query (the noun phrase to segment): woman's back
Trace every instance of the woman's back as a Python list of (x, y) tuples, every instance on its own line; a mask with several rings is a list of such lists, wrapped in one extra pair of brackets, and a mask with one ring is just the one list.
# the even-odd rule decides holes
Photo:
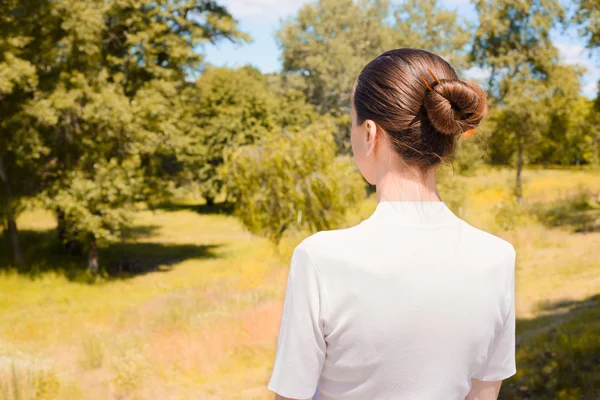
[(366, 181), (376, 187), (378, 205), (371, 217), (351, 228), (319, 232), (305, 239), (295, 250), (292, 258), (275, 364), (268, 388), (287, 398), (390, 400), (395, 399), (435, 400), (496, 399), (501, 380), (516, 373), (514, 291), (515, 249), (509, 242), (473, 227), (456, 216), (440, 198), (436, 184), (436, 167), (453, 158), (457, 139), (471, 137), (487, 112), (486, 94), (476, 83), (461, 81), (452, 66), (442, 58), (425, 50), (402, 48), (382, 53), (363, 68), (353, 87), (350, 112), (352, 123), (350, 140), (355, 162)]
[(472, 378), (488, 381), (505, 379), (515, 373), (514, 342), (515, 338), (514, 287), (515, 249), (509, 242), (472, 226), (459, 218), (442, 202), (381, 201), (370, 217), (354, 227), (320, 232), (305, 239), (295, 250), (292, 259), (276, 359), (268, 388), (288, 398), (343, 399), (464, 399), (469, 392)]

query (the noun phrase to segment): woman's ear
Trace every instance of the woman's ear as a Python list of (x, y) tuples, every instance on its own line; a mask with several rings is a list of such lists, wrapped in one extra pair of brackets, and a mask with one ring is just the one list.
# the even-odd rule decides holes
[(366, 155), (369, 156), (374, 153), (376, 144), (378, 139), (378, 130), (377, 126), (373, 120), (365, 120), (364, 125), (365, 125)]

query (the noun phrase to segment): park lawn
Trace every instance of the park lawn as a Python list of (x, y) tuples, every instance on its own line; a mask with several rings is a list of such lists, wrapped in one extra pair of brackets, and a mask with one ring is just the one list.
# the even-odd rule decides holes
[[(135, 228), (124, 242), (103, 248), (100, 261), (109, 267), (125, 259), (154, 269), (146, 273), (128, 277), (92, 279), (85, 271), (83, 258), (57, 254), (53, 215), (37, 209), (26, 212), (19, 219), (25, 252), (32, 265), (26, 272), (4, 269), (0, 276), (0, 398), (15, 399), (14, 390), (21, 392), (21, 399), (272, 399), (266, 387), (272, 366), (291, 250), (307, 233), (286, 238), (277, 251), (268, 241), (248, 234), (234, 217), (191, 204), (182, 203), (155, 211), (141, 210), (134, 216)], [(508, 240), (517, 248), (518, 374), (504, 384), (501, 398), (569, 399), (592, 398), (594, 382), (599, 382), (600, 336), (600, 302), (595, 295), (600, 294), (600, 212), (593, 197), (600, 194), (600, 173), (583, 169), (528, 169), (524, 171), (524, 205), (529, 212), (520, 214), (508, 198), (514, 172), (500, 168), (484, 168), (472, 177), (453, 177), (453, 186), (463, 192), (461, 205), (453, 210), (470, 223)], [(347, 226), (369, 216), (376, 204), (373, 196), (348, 217)], [(0, 265), (8, 265), (7, 246), (1, 248)], [(27, 389), (35, 388), (38, 397), (26, 395)]]

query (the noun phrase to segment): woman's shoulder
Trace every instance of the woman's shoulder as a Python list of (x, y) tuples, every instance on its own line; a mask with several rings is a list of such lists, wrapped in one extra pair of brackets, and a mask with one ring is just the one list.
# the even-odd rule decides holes
[(353, 226), (334, 229), (322, 230), (316, 232), (303, 239), (298, 246), (310, 251), (310, 250), (317, 251), (324, 249), (331, 251), (339, 247), (346, 248), (357, 240), (362, 232), (363, 224), (361, 223)]
[(361, 250), (359, 249), (364, 249), (365, 230), (366, 226), (361, 223), (353, 226), (326, 230), (321, 230), (312, 234), (301, 241), (296, 247), (309, 254), (317, 266), (326, 266), (330, 268), (335, 265), (344, 265), (347, 261), (360, 256)]
[(463, 240), (467, 243), (469, 248), (476, 254), (489, 258), (490, 256), (499, 257), (505, 259), (514, 258), (516, 255), (516, 250), (514, 246), (509, 240), (492, 233), (489, 231), (476, 227), (465, 221), (461, 220), (463, 227), (461, 234)]

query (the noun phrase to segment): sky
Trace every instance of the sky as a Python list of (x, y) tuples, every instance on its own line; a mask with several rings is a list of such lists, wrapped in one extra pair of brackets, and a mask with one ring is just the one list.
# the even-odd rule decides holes
[[(312, 1), (308, 0), (220, 0), (220, 4), (225, 5), (231, 14), (238, 20), (240, 29), (250, 35), (254, 40), (249, 44), (235, 45), (225, 41), (212, 45), (208, 45), (202, 50), (206, 55), (206, 61), (217, 66), (236, 67), (249, 64), (255, 66), (264, 73), (281, 71), (280, 51), (275, 40), (275, 32), (286, 18), (293, 17), (301, 6)], [(563, 61), (570, 64), (578, 64), (584, 66), (587, 70), (582, 79), (582, 93), (591, 99), (597, 95), (597, 83), (600, 79), (600, 58), (597, 54), (595, 59), (586, 47), (573, 29), (565, 34), (558, 31), (552, 31), (553, 41), (560, 51)], [(477, 19), (474, 7), (469, 0), (440, 0), (441, 4), (447, 8), (457, 10), (463, 16), (475, 23)], [(466, 71), (466, 77), (474, 79), (486, 77), (486, 72), (476, 67)]]

